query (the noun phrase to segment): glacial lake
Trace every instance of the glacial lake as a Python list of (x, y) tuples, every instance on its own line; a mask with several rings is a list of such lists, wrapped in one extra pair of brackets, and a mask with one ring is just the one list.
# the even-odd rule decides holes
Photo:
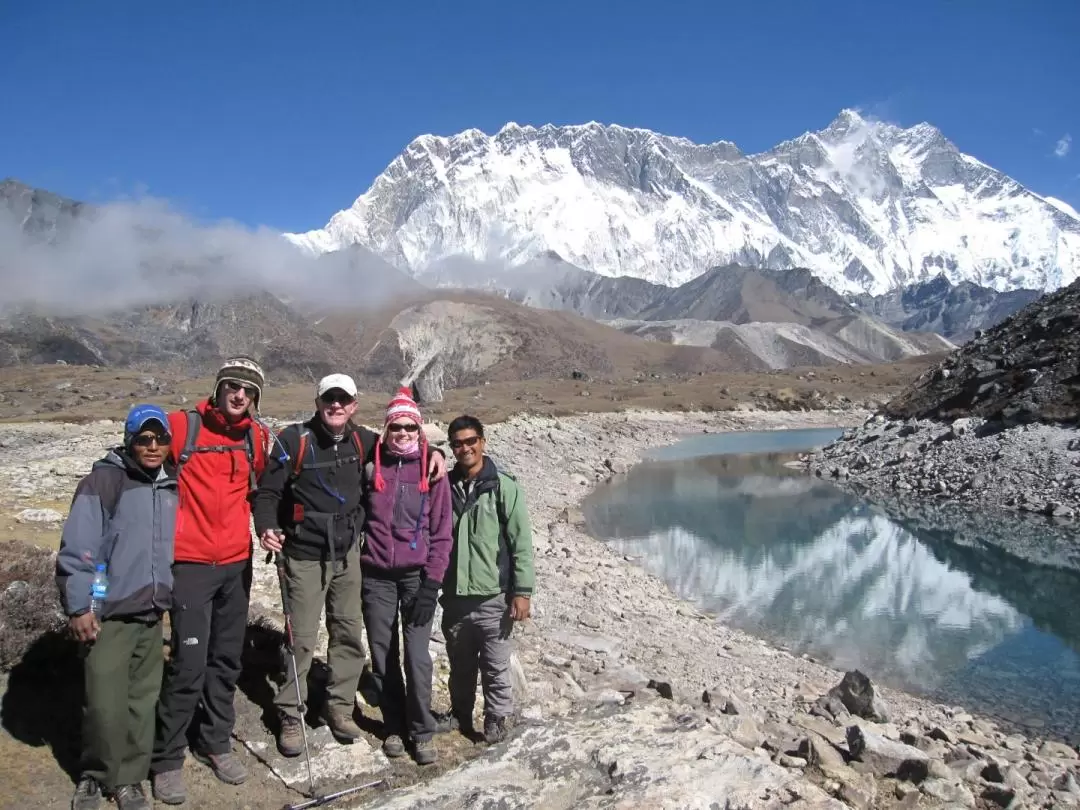
[[(648, 453), (644, 462), (594, 492), (582, 506), (590, 532), (665, 580), (674, 591), (724, 622), (841, 669), (860, 668), (875, 680), (955, 705), (961, 705), (1043, 733), (1054, 732), (1074, 741), (1080, 738), (1080, 570), (1025, 561), (990, 544), (953, 541), (949, 531), (939, 531), (933, 506), (916, 522), (845, 493), (829, 483), (783, 466), (799, 452), (826, 444), (842, 432), (836, 428), (699, 435)], [(1004, 519), (996, 527), (1004, 533), (1014, 530)]]

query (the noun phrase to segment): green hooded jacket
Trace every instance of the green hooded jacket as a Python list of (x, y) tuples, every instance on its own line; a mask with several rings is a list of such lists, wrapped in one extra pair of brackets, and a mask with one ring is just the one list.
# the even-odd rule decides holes
[(489, 597), (504, 593), (511, 595), (531, 596), (535, 585), (531, 526), (523, 491), (513, 476), (498, 470), (491, 458), (485, 457), (481, 471), (475, 479), (466, 479), (456, 466), (450, 473), (454, 519), (454, 542), (442, 590), (448, 596), (468, 596)]

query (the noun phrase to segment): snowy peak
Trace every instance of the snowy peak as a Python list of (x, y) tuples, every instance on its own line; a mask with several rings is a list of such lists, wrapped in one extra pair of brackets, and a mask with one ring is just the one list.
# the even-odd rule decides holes
[(879, 294), (944, 274), (952, 284), (970, 282), (997, 290), (1057, 288), (1080, 276), (1080, 219), (1065, 205), (1030, 192), (1008, 176), (963, 153), (929, 122), (907, 128), (868, 119), (853, 110), (843, 110), (824, 130), (804, 133), (763, 153), (747, 155), (727, 140), (704, 144), (647, 130), (593, 122), (571, 126), (506, 124), (492, 136), (473, 128), (451, 136), (423, 135), (412, 141), (350, 208), (334, 215), (324, 229), (286, 236), (311, 252), (325, 252), (360, 243), (412, 274), (422, 274), (446, 260), (463, 258), (515, 267), (549, 251), (599, 275), (632, 277), (676, 287), (719, 265), (742, 264), (781, 270), (803, 265), (841, 292)]

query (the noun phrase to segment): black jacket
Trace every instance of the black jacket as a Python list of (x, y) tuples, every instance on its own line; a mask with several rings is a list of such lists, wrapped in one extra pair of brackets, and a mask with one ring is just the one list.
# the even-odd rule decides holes
[[(320, 418), (316, 416), (301, 425), (291, 425), (281, 431), (254, 498), (253, 513), (257, 535), (268, 529), (281, 529), (287, 536), (283, 551), (292, 559), (333, 561), (342, 559), (358, 537), (365, 519), (365, 462), (372, 459), (379, 436), (366, 428), (348, 425), (343, 440), (336, 443), (328, 433)], [(293, 476), (303, 431), (309, 433), (299, 476)], [(359, 453), (353, 433), (357, 435), (364, 457)]]

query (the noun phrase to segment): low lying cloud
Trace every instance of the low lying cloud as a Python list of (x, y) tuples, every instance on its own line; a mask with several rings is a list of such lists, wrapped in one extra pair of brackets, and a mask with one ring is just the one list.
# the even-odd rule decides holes
[(1071, 134), (1066, 133), (1056, 143), (1054, 151), (1055, 156), (1059, 158), (1063, 158), (1067, 156), (1071, 150), (1072, 140)]
[(213, 297), (265, 291), (315, 304), (376, 305), (398, 291), (407, 278), (362, 247), (314, 258), (294, 246), (276, 231), (225, 222), (204, 225), (191, 220), (161, 200), (151, 199), (82, 207), (75, 216), (46, 199), (32, 197), (29, 189), (0, 199), (0, 305), (31, 306), (59, 314), (90, 314), (195, 297)]

